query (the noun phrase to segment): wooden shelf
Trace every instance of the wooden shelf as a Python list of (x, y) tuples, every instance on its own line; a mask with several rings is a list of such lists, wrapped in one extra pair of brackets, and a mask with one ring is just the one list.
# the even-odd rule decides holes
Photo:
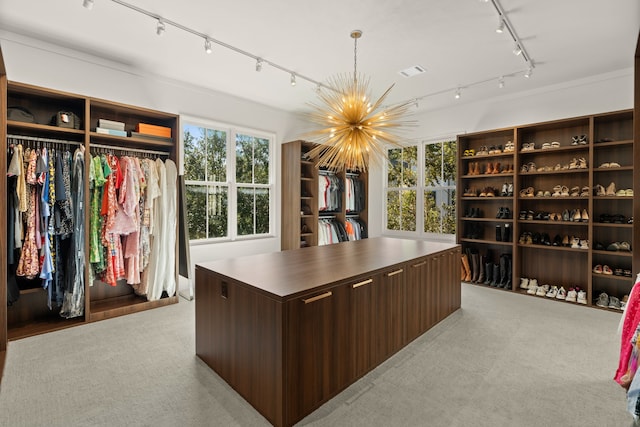
[[(458, 170), (464, 173), (457, 181), (457, 213), (467, 212), (472, 207), (487, 211), (490, 207), (507, 206), (513, 214), (513, 238), (516, 244), (464, 238), (462, 232), (485, 237), (492, 237), (495, 230), (490, 230), (500, 219), (457, 217), (458, 241), (464, 249), (487, 256), (490, 262), (496, 263), (500, 253), (511, 253), (513, 282), (517, 282), (521, 274), (542, 279), (547, 283), (562, 283), (583, 288), (590, 302), (594, 297), (593, 279), (589, 265), (591, 261), (618, 260), (627, 267), (637, 267), (633, 253), (628, 253), (592, 250), (596, 240), (632, 242), (632, 247), (640, 244), (633, 224), (596, 223), (601, 214), (616, 213), (629, 217), (638, 216), (638, 203), (633, 196), (594, 196), (594, 185), (614, 182), (619, 189), (632, 188), (637, 181), (638, 141), (634, 141), (634, 110), (623, 110), (459, 135), (457, 139), (459, 156), (467, 150), (514, 141), (518, 152), (513, 156), (514, 170), (514, 197), (482, 197), (465, 196), (462, 190), (474, 187), (479, 190), (493, 182), (490, 177), (502, 175), (467, 175), (471, 160), (481, 163), (482, 156), (459, 157), (457, 163)], [(590, 241), (588, 249), (518, 243), (522, 231), (547, 231), (552, 239), (554, 235), (577, 235)], [(583, 222), (520, 219), (520, 211), (527, 211), (556, 213), (577, 208), (586, 209), (590, 220)], [(559, 184), (568, 188), (589, 186), (588, 196), (534, 196), (539, 190), (553, 193), (552, 188)], [(597, 285), (612, 296), (623, 297), (617, 293), (631, 290), (623, 287), (623, 279), (614, 283)], [(584, 158), (590, 167), (568, 169), (573, 159)], [(586, 135), (588, 139), (585, 144), (571, 145), (575, 135)], [(541, 149), (543, 142), (559, 141), (561, 147)], [(539, 168), (532, 172), (524, 171), (523, 166), (533, 161)], [(533, 196), (521, 196), (520, 191), (529, 187), (535, 189)], [(602, 163), (617, 162), (621, 167), (601, 168)], [(522, 150), (524, 143), (535, 143), (535, 150)], [(613, 138), (611, 142), (594, 142), (600, 138)], [(555, 169), (555, 165), (567, 166), (567, 169)], [(490, 204), (481, 204), (488, 200), (495, 200)], [(504, 245), (496, 250), (493, 245)], [(540, 170), (552, 166), (553, 170)]]
[(149, 301), (145, 298), (132, 294), (126, 296), (111, 298), (103, 300), (91, 302), (90, 311), (90, 316), (89, 321), (95, 321), (134, 313), (164, 306), (171, 304), (178, 303), (178, 296), (167, 297), (153, 301)]
[(592, 273), (593, 277), (596, 278), (602, 278), (621, 281), (629, 282), (633, 282), (635, 278), (627, 276), (611, 275), (595, 273)]
[(38, 335), (68, 328), (80, 325), (86, 323), (84, 318), (79, 318), (65, 319), (61, 317), (55, 312), (51, 312), (51, 316), (49, 317), (37, 319), (33, 319), (27, 322), (11, 326), (8, 330), (8, 338), (10, 341)]
[(486, 217), (480, 218), (474, 218), (465, 217), (461, 218), (461, 221), (469, 221), (474, 222), (478, 221), (483, 222), (494, 222), (509, 223), (513, 223), (515, 219), (511, 218), (510, 219), (490, 218), (484, 218)]
[(41, 133), (52, 135), (56, 135), (59, 139), (67, 135), (76, 136), (85, 134), (84, 129), (76, 129), (64, 128), (56, 126), (41, 124), (29, 123), (10, 120), (7, 120), (8, 135), (16, 131), (34, 131)]
[(487, 174), (469, 175), (463, 175), (462, 178), (465, 179), (487, 178), (496, 178), (513, 177), (515, 173), (511, 172), (508, 172), (510, 173)]

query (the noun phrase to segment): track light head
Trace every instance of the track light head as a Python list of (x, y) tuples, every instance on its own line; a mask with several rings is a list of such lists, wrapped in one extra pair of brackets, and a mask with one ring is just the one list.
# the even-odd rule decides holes
[(504, 78), (502, 75), (498, 80), (498, 86), (500, 89), (504, 88), (505, 85)]
[(519, 56), (522, 52), (522, 50), (519, 44), (517, 42), (514, 47), (513, 54), (517, 56)]
[(499, 23), (495, 31), (497, 32), (495, 33), (503, 33), (504, 29), (504, 21), (501, 17), (499, 20)]
[(94, 0), (83, 0), (83, 7), (89, 10), (90, 10), (93, 8), (94, 4)]
[(533, 69), (532, 67), (529, 67), (525, 73), (524, 76), (526, 78), (530, 78), (532, 73)]
[(317, 94), (318, 92), (318, 95), (321, 91), (322, 87), (320, 83), (318, 83), (315, 90)]
[(166, 29), (165, 24), (161, 19), (158, 19), (157, 23), (156, 32), (157, 35), (160, 36), (164, 33), (165, 29)]
[(212, 46), (211, 41), (207, 38), (205, 38), (204, 48), (206, 53), (209, 54), (213, 53), (212, 52)]
[(460, 99), (461, 95), (461, 91), (460, 88), (457, 88), (455, 92), (455, 96), (454, 94), (455, 99)]
[(262, 59), (258, 58), (256, 61), (256, 63), (255, 68), (256, 72), (260, 72), (262, 69), (263, 62)]
[(294, 73), (291, 73), (290, 82), (292, 86), (295, 86), (296, 84), (296, 77)]

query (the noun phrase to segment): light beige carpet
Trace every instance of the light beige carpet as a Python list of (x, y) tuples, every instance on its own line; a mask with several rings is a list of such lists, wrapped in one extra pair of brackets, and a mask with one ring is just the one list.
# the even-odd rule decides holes
[[(620, 314), (463, 284), (462, 308), (306, 418), (298, 425), (321, 426), (484, 426), (490, 427), (569, 426), (631, 426), (631, 417), (626, 411), (625, 392), (611, 379), (618, 364), (619, 340), (616, 331)], [(194, 355), (194, 303), (182, 300), (176, 305), (12, 342), (9, 346), (4, 376), (0, 390), (0, 426), (268, 426), (268, 422)]]

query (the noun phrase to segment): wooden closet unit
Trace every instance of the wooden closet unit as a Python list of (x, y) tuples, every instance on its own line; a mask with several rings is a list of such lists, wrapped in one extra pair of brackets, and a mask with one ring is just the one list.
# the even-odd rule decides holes
[[(305, 155), (317, 145), (310, 142), (298, 140), (282, 144), (282, 180), (281, 189), (282, 193), (281, 204), (282, 219), (281, 234), (281, 250), (287, 250), (310, 246), (317, 246), (319, 242), (319, 220), (326, 218), (334, 218), (343, 225), (348, 218), (357, 218), (368, 226), (368, 205), (366, 196), (368, 189), (368, 176), (366, 172), (337, 171), (337, 173), (325, 172), (318, 168), (318, 159)], [(348, 177), (360, 181), (362, 185), (364, 196), (364, 203), (361, 209), (350, 213), (347, 207), (346, 190), (342, 192), (341, 198), (340, 209), (324, 212), (319, 211), (319, 190), (318, 181), (323, 173), (334, 175), (344, 184)]]
[[(634, 110), (619, 111), (526, 125), (458, 136), (458, 240), (464, 250), (484, 255), (495, 264), (500, 254), (508, 254), (513, 262), (508, 290), (526, 293), (520, 286), (520, 278), (536, 278), (539, 285), (548, 284), (568, 289), (578, 287), (586, 292), (586, 305), (596, 307), (595, 300), (601, 292), (621, 299), (630, 292), (636, 274), (622, 275), (623, 270), (637, 272), (638, 264), (633, 262), (635, 245), (634, 204), (637, 196), (619, 194), (619, 190), (638, 190), (634, 183), (634, 167), (637, 156), (634, 152)], [(575, 237), (587, 246), (575, 247), (553, 243), (557, 237)], [(631, 242), (631, 251), (614, 251), (607, 248), (614, 242)], [(507, 226), (511, 229), (511, 239), (498, 238), (497, 230)], [(598, 194), (597, 185), (607, 189), (613, 182), (617, 192), (607, 195)], [(599, 265), (617, 269), (619, 274), (604, 274), (594, 268)], [(504, 195), (501, 190), (505, 184), (513, 184), (513, 194)], [(560, 221), (555, 215), (579, 210), (569, 221), (564, 215)], [(509, 218), (499, 218), (500, 210), (506, 207), (510, 210)], [(486, 172), (495, 168), (496, 163), (501, 163), (497, 173)], [(526, 238), (533, 235), (533, 243)], [(488, 188), (497, 189), (493, 194)]]
[[(120, 155), (156, 157), (173, 160), (178, 165), (178, 142), (179, 120), (177, 115), (39, 87), (21, 83), (6, 81), (6, 76), (1, 75), (2, 93), (0, 115), (0, 130), (3, 141), (10, 135), (72, 142), (85, 148), (84, 191), (84, 222), (85, 226), (84, 253), (89, 254), (89, 205), (90, 198), (88, 153), (95, 155), (96, 150)], [(159, 300), (149, 301), (144, 297), (135, 295), (132, 287), (121, 280), (113, 287), (97, 280), (90, 287), (88, 254), (84, 268), (84, 316), (68, 319), (61, 318), (57, 310), (48, 310), (45, 291), (42, 287), (21, 290), (19, 300), (7, 308), (6, 289), (7, 242), (2, 232), (0, 243), (1, 271), (3, 279), (0, 293), (0, 368), (7, 341), (48, 332), (90, 322), (132, 313), (178, 302), (177, 293), (169, 298), (165, 293)], [(171, 128), (171, 139), (107, 135), (95, 132), (100, 118), (124, 123), (127, 134), (136, 130), (137, 123), (145, 123)], [(59, 111), (66, 111), (76, 114), (80, 120), (79, 128), (63, 128), (52, 124), (51, 120)], [(36, 123), (7, 120), (7, 107), (24, 107), (34, 115)], [(3, 154), (0, 158), (0, 169), (5, 177), (7, 170), (7, 156)], [(178, 282), (178, 248), (176, 242), (175, 279)], [(0, 209), (6, 213), (6, 198), (0, 202)], [(6, 195), (6, 179), (2, 179), (1, 190)], [(1, 226), (6, 230), (6, 216), (3, 212)], [(176, 211), (176, 225), (180, 222)]]

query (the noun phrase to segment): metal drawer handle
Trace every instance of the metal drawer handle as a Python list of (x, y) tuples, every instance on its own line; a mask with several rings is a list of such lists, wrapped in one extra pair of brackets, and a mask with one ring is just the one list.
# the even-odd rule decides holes
[(388, 273), (387, 272), (387, 277), (389, 277), (399, 274), (403, 272), (403, 269), (398, 269), (398, 270)]
[(306, 304), (314, 302), (328, 297), (332, 296), (332, 291), (329, 291), (324, 293), (310, 298), (305, 299), (301, 300)]
[(422, 262), (412, 265), (412, 267), (419, 267), (426, 264), (428, 262), (426, 261), (422, 261)]
[(361, 286), (369, 284), (373, 282), (373, 279), (368, 279), (366, 280), (352, 285), (353, 290), (354, 289), (357, 288)]

